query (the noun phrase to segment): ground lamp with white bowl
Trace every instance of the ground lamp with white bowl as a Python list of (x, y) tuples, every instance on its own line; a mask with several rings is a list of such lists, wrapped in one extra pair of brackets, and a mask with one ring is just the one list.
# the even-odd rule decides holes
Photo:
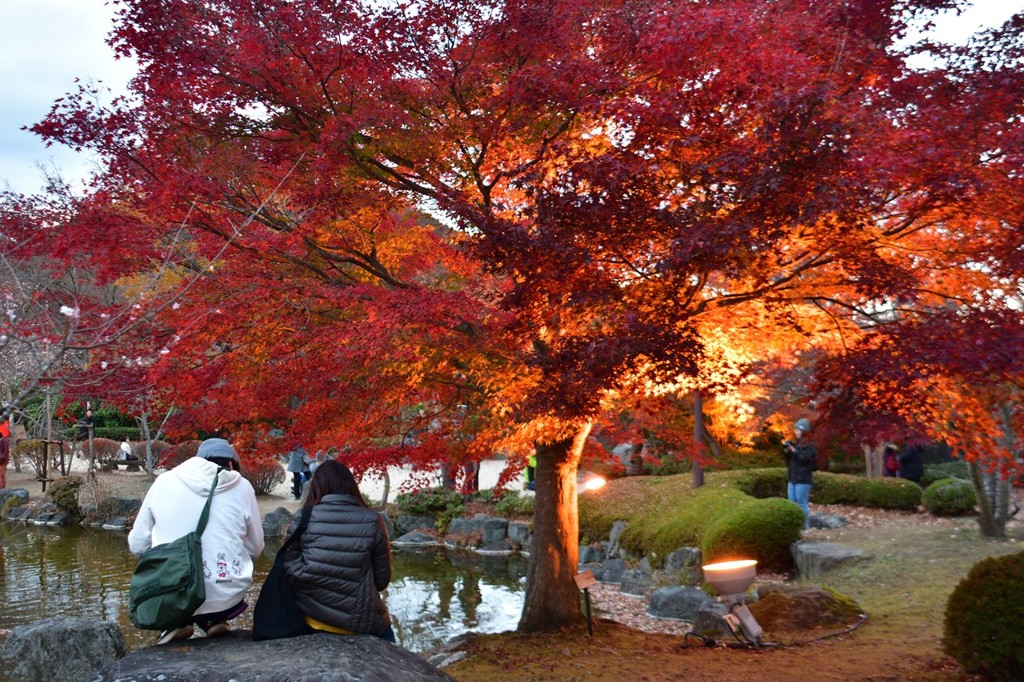
[(724, 618), (734, 633), (740, 632), (745, 639), (755, 646), (759, 646), (764, 632), (745, 604), (745, 593), (756, 577), (756, 560), (737, 560), (709, 564), (702, 567), (705, 581), (720, 594), (718, 600), (727, 607), (728, 611)]

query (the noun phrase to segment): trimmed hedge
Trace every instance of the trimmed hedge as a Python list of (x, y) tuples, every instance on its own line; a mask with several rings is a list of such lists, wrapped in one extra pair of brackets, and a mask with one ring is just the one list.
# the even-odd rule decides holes
[(956, 478), (946, 478), (934, 482), (926, 488), (922, 495), (922, 503), (931, 514), (938, 516), (959, 516), (973, 513), (977, 501), (973, 487), (969, 482)]
[[(810, 501), (816, 504), (845, 504), (868, 507), (903, 510), (914, 510), (921, 503), (921, 489), (917, 484), (903, 479), (891, 478), (870, 479), (860, 476), (818, 471), (814, 475)], [(734, 487), (753, 497), (787, 497), (787, 471), (783, 468), (769, 468), (727, 472), (717, 472), (708, 477), (717, 484)]]
[(945, 612), (943, 646), (945, 651), (959, 662), (970, 672), (982, 675), (985, 679), (1010, 682), (1024, 679), (1024, 630), (1021, 626), (1020, 615), (1024, 613), (1024, 553), (985, 559), (974, 566), (954, 590), (947, 603)]
[(94, 438), (104, 438), (120, 442), (127, 439), (134, 442), (141, 440), (140, 429), (136, 427), (108, 426), (102, 427), (94, 427), (93, 434)]
[(805, 522), (802, 510), (790, 501), (777, 498), (747, 500), (719, 517), (706, 531), (701, 543), (701, 550), (704, 563), (740, 559), (756, 559), (761, 569), (784, 571), (791, 569), (794, 561), (789, 547), (800, 538)]

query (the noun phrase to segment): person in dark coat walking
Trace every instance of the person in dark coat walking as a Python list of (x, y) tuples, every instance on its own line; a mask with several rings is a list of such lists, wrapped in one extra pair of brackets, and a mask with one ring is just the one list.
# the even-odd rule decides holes
[(292, 474), (293, 479), (292, 492), (295, 500), (300, 500), (303, 487), (307, 477), (310, 473), (310, 468), (307, 458), (307, 452), (303, 447), (298, 447), (288, 452), (288, 461), (286, 470)]
[(924, 473), (924, 464), (923, 459), (924, 449), (922, 445), (918, 443), (908, 443), (898, 458), (900, 465), (898, 477), (913, 481), (919, 485)]
[[(392, 576), (390, 545), (383, 519), (377, 511), (368, 508), (363, 500), (353, 475), (347, 467), (336, 460), (328, 460), (316, 468), (304, 506), (312, 508), (307, 529), (286, 551), (284, 566), (297, 603), (308, 625), (314, 630), (343, 634), (371, 634), (391, 642), (396, 641), (387, 608), (380, 594), (389, 584)], [(296, 530), (301, 515), (297, 513), (289, 528), (288, 536)]]
[(787, 495), (789, 500), (797, 504), (803, 510), (805, 519), (805, 528), (809, 528), (809, 500), (813, 479), (813, 473), (817, 467), (817, 459), (818, 453), (815, 446), (805, 438), (810, 430), (810, 422), (804, 418), (796, 420), (793, 429), (795, 439), (783, 442), (784, 456), (788, 471), (788, 478)]

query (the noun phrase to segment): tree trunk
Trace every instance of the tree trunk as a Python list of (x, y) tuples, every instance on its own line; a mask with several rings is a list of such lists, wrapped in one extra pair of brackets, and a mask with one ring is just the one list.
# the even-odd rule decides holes
[(879, 478), (883, 476), (882, 465), (883, 467), (883, 456), (885, 449), (885, 444), (881, 443), (873, 448), (866, 443), (862, 443), (862, 449), (864, 454), (866, 475), (869, 478)]
[(999, 538), (1005, 538), (1005, 529), (1008, 513), (1009, 487), (1009, 481), (999, 475), (997, 471), (985, 472), (976, 462), (968, 462), (968, 474), (975, 492), (979, 514), (978, 518), (979, 530), (984, 537)]
[[(703, 448), (705, 443), (704, 437), (703, 406), (702, 396), (700, 391), (694, 391), (693, 398), (694, 440), (697, 448)], [(692, 484), (694, 488), (699, 488), (703, 486), (704, 482), (704, 472), (702, 464), (697, 461), (693, 461), (692, 466)]]
[(148, 477), (151, 483), (155, 480), (155, 464), (153, 460), (152, 442), (148, 420), (147, 410), (140, 410), (140, 416), (136, 418), (140, 429), (140, 435), (145, 446), (145, 466)]
[(552, 630), (567, 625), (583, 623), (579, 593), (574, 580), (578, 570), (578, 556), (579, 524), (577, 502), (577, 471), (584, 443), (592, 427), (588, 422), (571, 438), (549, 443), (537, 443), (536, 448), (536, 493), (526, 590), (522, 615), (517, 629), (521, 632), (534, 632)]
[(391, 484), (389, 470), (385, 466), (383, 476), (383, 489), (379, 507), (383, 508), (387, 506)]
[[(14, 448), (16, 441), (15, 435), (14, 410), (12, 405), (10, 411), (5, 418), (8, 422), (10, 443), (10, 458), (13, 463), (15, 472), (21, 474), (21, 464), (20, 457), (16, 457), (14, 453)], [(14, 398), (9, 387), (5, 389), (5, 398), (7, 405), (11, 405)]]

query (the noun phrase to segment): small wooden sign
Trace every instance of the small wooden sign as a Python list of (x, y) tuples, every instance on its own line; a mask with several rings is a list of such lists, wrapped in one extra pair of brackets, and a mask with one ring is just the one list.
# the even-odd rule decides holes
[(584, 590), (594, 585), (598, 582), (594, 576), (592, 570), (587, 570), (577, 574), (574, 579), (579, 590)]

